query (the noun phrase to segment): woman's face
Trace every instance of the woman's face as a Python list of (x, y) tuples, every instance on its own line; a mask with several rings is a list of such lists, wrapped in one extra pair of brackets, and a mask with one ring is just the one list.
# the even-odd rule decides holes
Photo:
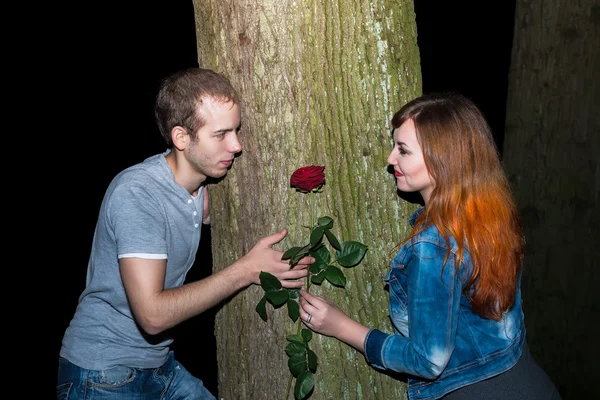
[(430, 195), (434, 188), (435, 184), (428, 171), (424, 161), (422, 150), (418, 141), (415, 128), (413, 121), (409, 119), (393, 131), (394, 146), (387, 160), (390, 165), (393, 166), (398, 189), (404, 192), (420, 192), (425, 204), (428, 202)]

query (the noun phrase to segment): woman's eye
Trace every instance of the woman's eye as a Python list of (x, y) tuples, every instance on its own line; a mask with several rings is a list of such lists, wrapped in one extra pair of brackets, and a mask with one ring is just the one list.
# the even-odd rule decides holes
[(402, 155), (406, 155), (407, 153), (404, 149), (400, 148), (399, 149), (399, 153)]

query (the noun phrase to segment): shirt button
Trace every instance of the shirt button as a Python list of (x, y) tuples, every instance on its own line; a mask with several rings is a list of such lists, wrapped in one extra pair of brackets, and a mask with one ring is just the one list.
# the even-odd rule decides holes
[(198, 228), (199, 226), (199, 224), (195, 224), (195, 227)]
[(196, 216), (197, 214), (196, 210), (195, 212), (194, 210), (193, 215)]
[(190, 199), (188, 199), (187, 203), (190, 204), (192, 203), (192, 200)]

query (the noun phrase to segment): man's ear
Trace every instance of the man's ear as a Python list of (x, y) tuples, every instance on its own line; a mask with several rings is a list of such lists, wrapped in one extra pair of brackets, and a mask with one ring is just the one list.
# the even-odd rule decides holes
[(175, 126), (171, 131), (171, 137), (174, 147), (181, 151), (186, 148), (189, 141), (190, 137), (186, 129), (180, 126)]

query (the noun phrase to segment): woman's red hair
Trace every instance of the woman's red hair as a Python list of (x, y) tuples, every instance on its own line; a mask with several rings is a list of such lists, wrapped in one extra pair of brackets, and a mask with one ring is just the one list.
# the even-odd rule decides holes
[[(412, 231), (403, 244), (427, 227), (434, 225), (447, 242), (450, 235), (456, 240), (458, 247), (456, 262), (457, 271), (461, 268), (466, 247), (472, 262), (472, 273), (464, 288), (464, 292), (471, 302), (473, 311), (482, 317), (497, 320), (511, 307), (515, 299), (518, 278), (522, 265), (525, 243), (519, 216), (490, 128), (482, 114), (472, 101), (462, 95), (451, 93), (439, 93), (422, 96), (409, 102), (394, 115), (392, 122), (393, 128), (398, 128), (407, 120), (413, 120), (428, 172), (436, 184), (423, 213), (417, 218)], [(450, 254), (448, 248), (444, 266)]]

